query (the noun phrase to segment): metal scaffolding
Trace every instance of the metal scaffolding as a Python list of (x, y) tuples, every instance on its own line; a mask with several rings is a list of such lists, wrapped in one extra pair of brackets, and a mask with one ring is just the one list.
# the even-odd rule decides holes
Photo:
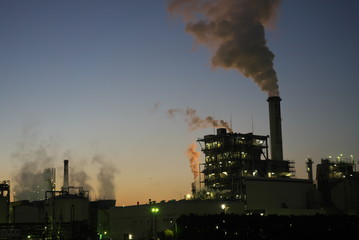
[(203, 176), (201, 182), (206, 188), (227, 193), (228, 197), (233, 198), (239, 198), (243, 197), (245, 189), (244, 182), (246, 177), (264, 177), (268, 178), (281, 177), (290, 177), (294, 171), (291, 161), (277, 160), (270, 160), (268, 157), (268, 136), (255, 135), (252, 133), (245, 134), (228, 132), (223, 128), (219, 128), (216, 135), (207, 135), (202, 139), (196, 140), (200, 145), (202, 150), (205, 155), (205, 162), (200, 167)]

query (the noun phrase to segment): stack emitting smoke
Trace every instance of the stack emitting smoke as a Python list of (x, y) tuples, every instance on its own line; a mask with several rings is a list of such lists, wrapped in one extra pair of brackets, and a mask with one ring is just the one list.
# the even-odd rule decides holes
[(64, 160), (64, 175), (63, 190), (64, 190), (68, 189), (69, 185), (69, 168), (68, 166), (69, 162), (68, 160)]
[(281, 116), (281, 112), (280, 105), (281, 98), (277, 96), (272, 96), (267, 99), (269, 106), (269, 115), (270, 131), (271, 151), (271, 159), (274, 160), (283, 160), (283, 156), (282, 137)]
[(271, 149), (272, 159), (277, 160), (283, 160), (282, 139), (280, 105), (279, 90), (277, 76), (273, 66), (274, 55), (269, 49), (266, 43), (265, 34), (265, 27), (271, 26), (276, 17), (281, 0), (173, 0), (169, 5), (168, 9), (171, 13), (181, 15), (186, 23), (186, 31), (194, 36), (197, 43), (206, 45), (213, 50), (213, 55), (211, 61), (212, 67), (222, 67), (226, 69), (232, 68), (237, 70), (245, 76), (251, 78), (262, 90), (268, 94), (271, 142)]
[[(57, 158), (57, 144), (53, 140), (37, 146), (37, 140), (35, 136), (39, 135), (30, 128), (23, 131), (23, 140), (17, 146), (16, 151), (12, 155), (12, 160), (21, 164), (20, 169), (13, 175), (14, 183), (14, 196), (15, 200), (27, 200), (34, 201), (43, 200), (45, 195), (45, 191), (55, 191), (56, 169), (43, 167), (54, 165)], [(115, 199), (115, 186), (114, 182), (115, 174), (119, 171), (116, 165), (104, 159), (105, 158), (96, 154), (93, 158), (92, 164), (98, 164), (98, 168), (97, 178), (99, 182), (99, 186), (98, 193), (101, 198)], [(91, 178), (85, 171), (84, 166), (78, 171), (79, 167), (73, 166), (70, 172), (69, 165), (69, 160), (64, 160), (63, 177), (63, 183), (60, 190), (67, 191), (69, 186), (80, 186), (87, 190), (95, 192), (95, 190), (89, 182)], [(71, 184), (69, 180), (71, 177)]]
[[(111, 163), (109, 162), (105, 162), (100, 155), (95, 155), (93, 158), (92, 162), (100, 164), (99, 171), (97, 175), (97, 179), (99, 180), (100, 187), (98, 191), (98, 193), (102, 199), (114, 199), (115, 197), (115, 188), (114, 181), (115, 175), (118, 171), (117, 167)], [(62, 190), (64, 191), (68, 191), (69, 185), (69, 160), (64, 160), (64, 179)], [(75, 174), (83, 176), (81, 177), (87, 179), (87, 175), (83, 172), (78, 172)], [(84, 184), (87, 185), (85, 189), (92, 189), (91, 185)], [(79, 181), (77, 182), (83, 185), (85, 181)], [(75, 181), (76, 183), (76, 178)]]

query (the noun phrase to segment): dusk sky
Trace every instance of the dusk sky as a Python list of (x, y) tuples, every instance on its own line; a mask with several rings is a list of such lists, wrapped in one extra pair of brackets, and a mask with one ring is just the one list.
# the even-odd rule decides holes
[[(186, 153), (188, 146), (205, 135), (214, 133), (212, 128), (190, 131), (181, 114), (169, 119), (167, 111), (174, 108), (194, 108), (201, 117), (211, 116), (230, 122), (235, 132), (248, 133), (254, 129), (254, 134), (269, 135), (267, 96), (253, 81), (236, 70), (211, 67), (211, 49), (195, 43), (193, 36), (185, 32), (185, 25), (178, 16), (171, 15), (167, 10), (167, 0), (64, 0), (60, 1), (38, 0), (3, 0), (0, 4), (0, 180), (10, 180), (11, 188), (15, 187), (21, 167), (28, 162), (27, 171), (39, 172), (46, 167), (57, 167), (57, 188), (62, 186), (63, 159), (69, 159), (72, 173), (81, 172), (82, 180), (93, 188), (90, 194), (92, 199), (108, 197), (99, 184), (98, 173), (104, 168), (115, 185), (117, 205), (144, 203), (151, 199), (155, 201), (177, 199), (190, 192), (193, 179)], [(306, 178), (305, 161), (308, 155), (313, 158), (315, 165), (327, 156), (349, 158), (352, 154), (357, 164), (359, 157), (359, 93), (359, 0), (317, 0), (311, 1), (283, 0), (280, 6), (276, 23), (266, 30), (267, 45), (275, 55), (274, 62), (281, 97), (284, 158), (295, 162), (296, 178)]]

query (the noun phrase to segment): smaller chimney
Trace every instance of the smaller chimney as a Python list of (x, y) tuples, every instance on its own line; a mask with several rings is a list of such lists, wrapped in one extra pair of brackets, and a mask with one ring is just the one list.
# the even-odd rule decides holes
[(67, 189), (69, 185), (69, 172), (68, 165), (69, 161), (68, 160), (64, 160), (64, 176), (63, 189)]
[(313, 181), (313, 173), (312, 166), (313, 162), (311, 158), (309, 156), (306, 161), (306, 164), (307, 170), (306, 170), (308, 175), (308, 179), (312, 181)]
[(217, 131), (217, 135), (225, 135), (227, 133), (227, 129), (225, 128), (218, 128)]

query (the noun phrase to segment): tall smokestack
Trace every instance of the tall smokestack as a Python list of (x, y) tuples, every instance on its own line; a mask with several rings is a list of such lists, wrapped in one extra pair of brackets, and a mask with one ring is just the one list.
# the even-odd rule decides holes
[(64, 176), (63, 189), (64, 189), (68, 188), (69, 184), (69, 172), (68, 165), (69, 161), (68, 160), (64, 160)]
[(279, 96), (271, 96), (267, 100), (269, 104), (269, 114), (270, 128), (271, 150), (271, 159), (274, 160), (283, 160), (283, 155), (282, 138), (281, 117), (280, 103), (281, 99)]

